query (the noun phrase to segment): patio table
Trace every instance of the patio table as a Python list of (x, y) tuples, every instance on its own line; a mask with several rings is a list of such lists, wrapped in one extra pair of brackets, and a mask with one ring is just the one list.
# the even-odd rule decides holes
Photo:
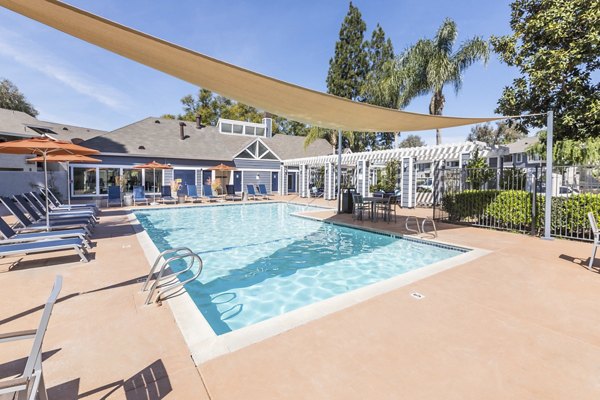
[(369, 202), (371, 206), (371, 220), (375, 223), (377, 219), (376, 216), (376, 204), (380, 204), (387, 203), (388, 199), (389, 198), (381, 197), (367, 196), (363, 196), (363, 201), (365, 202)]

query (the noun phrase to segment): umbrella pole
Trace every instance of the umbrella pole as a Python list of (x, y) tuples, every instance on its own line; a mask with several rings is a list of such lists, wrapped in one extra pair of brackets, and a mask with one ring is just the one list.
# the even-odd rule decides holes
[(153, 202), (155, 206), (156, 204), (156, 181), (155, 168), (153, 168)]
[(47, 167), (47, 151), (43, 151), (44, 163), (44, 168), (45, 190), (45, 194), (46, 216), (46, 231), (50, 232), (49, 210), (49, 190), (48, 186)]
[(67, 160), (67, 193), (69, 210), (71, 207), (71, 200), (70, 193), (71, 189), (70, 170), (70, 164)]

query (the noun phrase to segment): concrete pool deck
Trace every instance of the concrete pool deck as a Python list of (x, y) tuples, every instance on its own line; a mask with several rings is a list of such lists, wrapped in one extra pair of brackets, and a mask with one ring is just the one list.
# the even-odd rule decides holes
[[(94, 235), (93, 262), (83, 265), (69, 253), (56, 253), (51, 257), (27, 256), (9, 272), (8, 268), (15, 259), (0, 259), (0, 286), (5, 296), (0, 304), (0, 333), (36, 327), (41, 313), (40, 306), (48, 295), (55, 274), (63, 274), (65, 282), (44, 342), (44, 371), (51, 399), (204, 399), (300, 399), (313, 398), (344, 399), (385, 398), (446, 399), (597, 399), (600, 392), (600, 316), (597, 311), (600, 294), (600, 274), (585, 269), (592, 245), (561, 240), (546, 241), (517, 234), (444, 224), (438, 226), (440, 241), (491, 250), (488, 255), (339, 311), (195, 367), (168, 305), (144, 306), (138, 280), (150, 269), (123, 209), (105, 210)], [(0, 379), (16, 373), (31, 343), (0, 344)], [(351, 221), (350, 215), (336, 216), (325, 210), (314, 213), (320, 218), (402, 233), (405, 221), (400, 217), (397, 223)], [(399, 214), (426, 216), (430, 209), (402, 210)], [(420, 301), (410, 296), (414, 291), (425, 295)], [(322, 200), (313, 200), (315, 204), (328, 204)]]

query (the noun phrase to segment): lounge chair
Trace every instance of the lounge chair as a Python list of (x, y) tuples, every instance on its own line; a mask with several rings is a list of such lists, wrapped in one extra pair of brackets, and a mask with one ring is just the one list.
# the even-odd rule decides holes
[(120, 186), (112, 185), (113, 186), (108, 186), (107, 199), (107, 207), (111, 207), (113, 205), (123, 206), (123, 201), (121, 193), (121, 189)]
[(600, 231), (593, 212), (589, 212), (588, 217), (594, 238), (591, 258), (590, 259), (588, 269), (592, 270), (593, 263), (595, 259), (597, 250), (600, 245)]
[(26, 362), (22, 373), (17, 377), (6, 380), (0, 381), (0, 396), (7, 394), (12, 394), (11, 398), (15, 397), (18, 399), (48, 399), (47, 395), (42, 368), (42, 349), (43, 341), (54, 305), (61, 290), (62, 284), (62, 276), (57, 275), (51, 292), (45, 304), (40, 322), (37, 329), (19, 331), (10, 333), (0, 333), (0, 343), (5, 343), (20, 340), (33, 339), (32, 347)]
[(6, 223), (0, 216), (0, 236), (4, 237), (0, 241), (0, 245), (5, 244), (18, 243), (53, 239), (76, 238), (82, 239), (86, 248), (91, 248), (91, 244), (87, 232), (82, 229), (78, 229), (57, 231), (30, 233), (18, 233), (13, 230), (8, 223)]
[[(94, 215), (98, 215), (98, 209), (95, 207), (87, 206), (87, 205), (79, 207), (76, 205), (71, 206), (67, 205), (60, 205), (56, 206), (49, 198), (49, 205), (52, 211), (85, 211), (93, 213)], [(40, 204), (45, 205), (45, 198), (42, 193), (38, 192), (30, 192), (30, 195), (34, 197)]]
[[(13, 195), (14, 199), (21, 205), (34, 221), (45, 220), (45, 212), (41, 213), (38, 213), (34, 206), (25, 196), (21, 195)], [(50, 213), (49, 217), (51, 222), (54, 221), (60, 221), (64, 222), (66, 221), (88, 223), (94, 225), (96, 221), (92, 216), (85, 216), (62, 214), (55, 215)]]
[(243, 197), (236, 194), (234, 185), (226, 185), (226, 192), (227, 194), (225, 198), (226, 200), (230, 200), (234, 201), (238, 200), (241, 201)]
[(141, 204), (149, 205), (149, 201), (146, 197), (145, 195), (145, 191), (143, 186), (134, 186), (133, 189), (133, 205), (137, 207), (138, 203)]
[(262, 194), (258, 193), (256, 193), (255, 188), (253, 184), (247, 184), (247, 192), (248, 198), (249, 200), (251, 196), (253, 200), (261, 199), (265, 197)]
[(203, 197), (209, 200), (211, 202), (216, 201), (220, 198), (217, 196), (213, 195), (212, 189), (211, 185), (209, 185), (205, 184), (204, 186), (203, 184)]
[(316, 198), (323, 197), (324, 193), (321, 191), (315, 186), (311, 187), (311, 197)]
[(259, 195), (264, 196), (262, 197), (268, 200), (272, 199), (270, 198), (265, 184), (260, 184), (258, 185), (259, 191)]
[(171, 187), (168, 185), (163, 185), (161, 188), (161, 197), (158, 202), (165, 203), (170, 203), (175, 204), (177, 203), (177, 199), (173, 197), (172, 196)]
[[(0, 200), (19, 222), (23, 227), (15, 230), (18, 232), (26, 232), (46, 230), (46, 221), (31, 221), (21, 210), (17, 205), (16, 202), (9, 198), (4, 196), (0, 196)], [(81, 229), (85, 230), (87, 234), (90, 234), (91, 224), (84, 222), (62, 221), (50, 221), (50, 230)]]
[[(55, 195), (52, 190), (48, 190), (49, 196), (49, 201), (56, 207), (66, 208), (70, 209), (85, 208), (91, 208), (95, 210), (99, 212), (98, 207), (95, 203), (90, 203), (80, 204), (82, 203), (68, 205), (61, 203)], [(45, 200), (45, 192), (44, 187), (40, 187), (40, 193)]]
[[(88, 217), (92, 218), (96, 223), (97, 219), (95, 214), (92, 210), (88, 209), (82, 209), (78, 210), (54, 209), (50, 208), (50, 215), (55, 216), (64, 216), (81, 217), (83, 218)], [(40, 214), (45, 215), (46, 213), (46, 208), (44, 202), (39, 201), (35, 195), (31, 192), (29, 193), (24, 193), (23, 195), (29, 202)]]
[(202, 201), (202, 197), (198, 195), (197, 189), (197, 185), (186, 185), (186, 194), (185, 201), (196, 202), (200, 202)]
[(13, 243), (0, 245), (0, 257), (38, 253), (44, 253), (62, 250), (74, 250), (80, 257), (82, 262), (88, 262), (86, 247), (84, 241), (80, 238), (69, 238), (65, 239), (44, 240), (29, 242)]

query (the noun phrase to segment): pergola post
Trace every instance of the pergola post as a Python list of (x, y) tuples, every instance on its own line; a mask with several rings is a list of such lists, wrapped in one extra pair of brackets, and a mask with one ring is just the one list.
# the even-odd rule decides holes
[(342, 179), (341, 175), (342, 147), (342, 131), (340, 128), (338, 131), (338, 154), (337, 177), (337, 188), (338, 202), (338, 206), (337, 213), (339, 214), (341, 211), (341, 192), (342, 188), (341, 187)]
[(546, 160), (546, 180), (545, 203), (544, 233), (543, 239), (548, 240), (552, 240), (551, 233), (552, 198), (553, 189), (552, 185), (553, 181), (552, 177), (553, 173), (553, 111), (549, 110), (547, 114), (547, 119)]

